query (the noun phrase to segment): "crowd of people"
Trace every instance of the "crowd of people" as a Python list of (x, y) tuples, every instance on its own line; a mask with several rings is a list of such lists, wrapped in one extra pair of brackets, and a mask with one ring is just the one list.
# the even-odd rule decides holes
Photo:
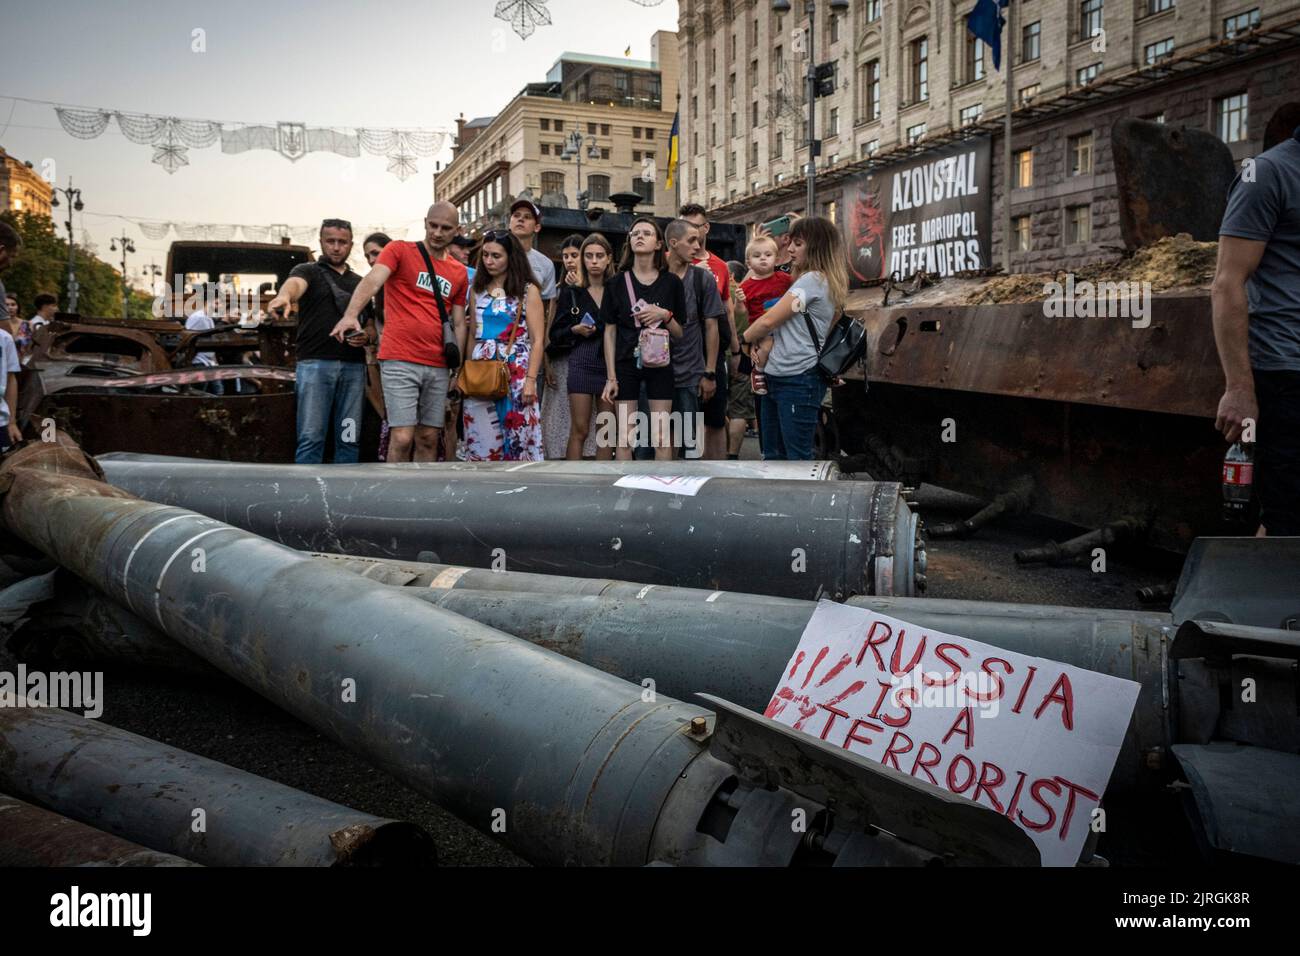
[(354, 238), (348, 221), (328, 218), (321, 225), (319, 259), (295, 267), (268, 307), (275, 316), (297, 307), (297, 455), (299, 463), (320, 463), (332, 443), (335, 462), (358, 461), (367, 361), (378, 365), (384, 406), (379, 458), (391, 461), (531, 461), (562, 458), (738, 458), (746, 434), (758, 435), (765, 459), (810, 459), (825, 385), (815, 367), (819, 346), (846, 302), (848, 287), (847, 260), (839, 231), (828, 220), (793, 217), (789, 230), (776, 238), (757, 228), (742, 263), (724, 261), (706, 249), (709, 221), (703, 207), (688, 203), (664, 229), (650, 216), (633, 221), (619, 254), (601, 233), (568, 236), (560, 246), (560, 269), (537, 248), (543, 210), (523, 197), (510, 207), (507, 227), (473, 238), (463, 235), (454, 205), (435, 202), (425, 214), (423, 241), (393, 240), (379, 232), (365, 237), (361, 246), (370, 271), (362, 277), (348, 266)]
[[(756, 435), (765, 459), (811, 459), (825, 385), (815, 367), (819, 348), (847, 297), (847, 259), (838, 231), (828, 220), (793, 217), (789, 230), (776, 237), (757, 227), (742, 262), (725, 262), (706, 248), (710, 222), (702, 206), (687, 203), (663, 229), (651, 216), (634, 219), (619, 251), (600, 233), (570, 235), (560, 246), (560, 269), (537, 247), (543, 212), (532, 200), (520, 198), (509, 209), (508, 226), (477, 237), (464, 236), (456, 207), (441, 201), (427, 209), (423, 241), (394, 240), (377, 231), (361, 241), (369, 271), (364, 276), (352, 270), (353, 228), (345, 218), (322, 221), (317, 259), (294, 267), (267, 307), (273, 317), (296, 311), (296, 462), (358, 462), (369, 366), (377, 366), (383, 409), (378, 458), (391, 461), (528, 461), (565, 458), (738, 458), (746, 435)], [(8, 411), (16, 406), (16, 373), (31, 351), (33, 330), (51, 319), (59, 306), (53, 294), (37, 295), (29, 319), (0, 285), (5, 308), (0, 330), (0, 374), (10, 395), (0, 409), (0, 439), (18, 441)], [(201, 332), (234, 315), (209, 315), (200, 307), (184, 318), (187, 329)], [(5, 262), (21, 244), (16, 233), (0, 235)], [(213, 353), (197, 352), (196, 364), (216, 365)]]

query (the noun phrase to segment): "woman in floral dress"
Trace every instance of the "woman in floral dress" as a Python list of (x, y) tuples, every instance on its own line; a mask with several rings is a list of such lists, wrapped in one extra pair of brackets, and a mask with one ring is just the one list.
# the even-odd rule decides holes
[(544, 312), (538, 287), (532, 282), (532, 272), (525, 251), (507, 231), (486, 233), (475, 264), (476, 271), (470, 294), (476, 340), (469, 358), (479, 360), (506, 359), (510, 374), (508, 395), (496, 401), (465, 395), (463, 407), (464, 440), (462, 445), (465, 461), (520, 461), (543, 460), (543, 442), (539, 404), (537, 400), (537, 379), (542, 363)]

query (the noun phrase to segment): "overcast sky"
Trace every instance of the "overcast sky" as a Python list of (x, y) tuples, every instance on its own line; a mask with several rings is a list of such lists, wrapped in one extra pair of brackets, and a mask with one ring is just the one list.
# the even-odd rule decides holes
[[(328, 153), (312, 153), (293, 163), (268, 150), (224, 155), (219, 146), (188, 150), (189, 164), (170, 174), (151, 161), (153, 148), (128, 142), (114, 123), (97, 139), (81, 140), (64, 133), (52, 108), (3, 98), (17, 96), (85, 106), (242, 123), (302, 122), (314, 126), (455, 128), (455, 118), (495, 114), (528, 82), (539, 81), (564, 50), (620, 57), (630, 45), (633, 59), (650, 59), (650, 36), (658, 29), (676, 30), (676, 0), (646, 7), (633, 0), (548, 0), (551, 22), (522, 41), (494, 12), (497, 0), (387, 0), (380, 2), (229, 0), (43, 0), (39, 3), (5, 4), (0, 56), (0, 143), (10, 154), (37, 165), (52, 158), (60, 187), (72, 176), (90, 213), (186, 222), (307, 224), (328, 216), (350, 218), (358, 230), (383, 225), (401, 239), (417, 225), (429, 201), (435, 161), (451, 155), (419, 160), (419, 172), (402, 183), (386, 171), (387, 159), (366, 154), (356, 161)], [(102, 258), (115, 261), (108, 240), (125, 229), (139, 251), (128, 264), (130, 274), (152, 257), (161, 266), (173, 236), (148, 241), (133, 224), (100, 215), (85, 215), (77, 220), (76, 235), (88, 228)], [(194, 30), (205, 31), (206, 52), (192, 51)]]

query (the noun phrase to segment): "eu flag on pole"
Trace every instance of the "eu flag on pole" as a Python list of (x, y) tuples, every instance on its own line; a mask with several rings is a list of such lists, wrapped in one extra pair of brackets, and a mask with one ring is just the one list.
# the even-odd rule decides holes
[(969, 32), (988, 45), (991, 49), (993, 64), (996, 70), (1000, 69), (1000, 48), (1002, 27), (1006, 23), (1000, 12), (1007, 6), (1008, 0), (978, 0), (966, 19)]
[(680, 110), (675, 115), (670, 135), (668, 166), (666, 188), (672, 189), (679, 158), (679, 120)]

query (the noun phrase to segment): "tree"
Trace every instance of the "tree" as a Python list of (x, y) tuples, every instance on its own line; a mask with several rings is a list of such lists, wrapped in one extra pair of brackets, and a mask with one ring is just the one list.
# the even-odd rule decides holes
[[(46, 292), (57, 294), (61, 308), (66, 308), (69, 301), (67, 286), (68, 244), (58, 237), (51, 219), (31, 213), (3, 212), (0, 217), (15, 227), (23, 239), (23, 244), (12, 264), (1, 276), (7, 292), (17, 296), (24, 319), (32, 313), (35, 295)], [(113, 317), (121, 316), (122, 278), (117, 270), (78, 247), (75, 252), (75, 265), (79, 288), (78, 312), (83, 315)], [(151, 318), (153, 297), (133, 290), (129, 299), (129, 315), (136, 319)]]

